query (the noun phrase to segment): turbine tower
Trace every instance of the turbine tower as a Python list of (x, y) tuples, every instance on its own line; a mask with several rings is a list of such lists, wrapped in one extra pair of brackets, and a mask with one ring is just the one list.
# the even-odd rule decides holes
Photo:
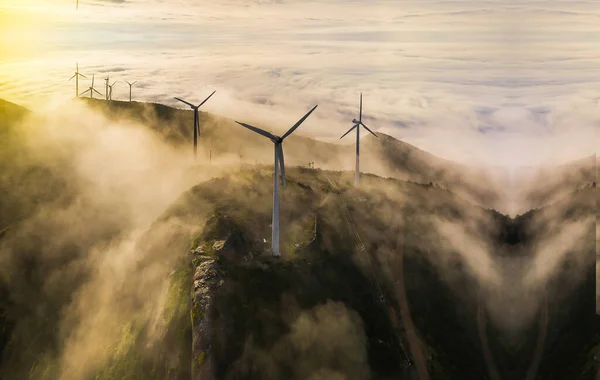
[(116, 80), (112, 85), (108, 85), (109, 90), (108, 93), (108, 100), (111, 101), (112, 99), (112, 93), (113, 87), (117, 82)]
[(192, 104), (186, 101), (179, 98), (175, 97), (175, 99), (188, 105), (194, 112), (194, 158), (198, 157), (197, 156), (197, 143), (198, 137), (200, 133), (200, 128), (198, 112), (199, 107), (203, 105), (208, 99), (217, 91), (215, 90), (201, 103), (197, 106), (195, 106)]
[(99, 93), (95, 88), (94, 90), (94, 76), (93, 74), (92, 81), (91, 87), (90, 87), (79, 95), (82, 95), (90, 91), (90, 98), (93, 99), (93, 92), (95, 92), (99, 95), (101, 96), (103, 94)]
[(78, 68), (78, 62), (76, 65), (76, 69), (75, 73), (69, 80), (69, 81), (75, 78), (76, 82), (76, 97), (80, 96), (79, 95), (78, 86), (78, 81), (80, 76), (87, 79), (87, 77), (79, 73)]
[(355, 182), (355, 186), (359, 186), (359, 180), (360, 172), (359, 167), (360, 145), (360, 138), (359, 131), (361, 125), (369, 132), (378, 138), (378, 136), (367, 127), (362, 121), (362, 92), (360, 95), (360, 103), (359, 120), (353, 119), (352, 122), (354, 124), (353, 127), (348, 130), (345, 134), (340, 137), (340, 139), (344, 137), (349, 133), (356, 127), (356, 161)]
[(132, 86), (136, 83), (138, 82), (136, 81), (135, 81), (132, 83), (131, 83), (127, 81), (125, 81), (129, 86), (130, 87), (129, 98), (129, 102), (133, 101), (132, 100)]
[(105, 98), (108, 102), (109, 98), (109, 75), (106, 76), (108, 77), (104, 79), (105, 81)]
[(319, 105), (316, 105), (305, 115), (282, 136), (280, 137), (258, 128), (244, 123), (235, 122), (257, 133), (270, 139), (274, 144), (274, 178), (272, 228), (272, 255), (276, 257), (280, 257), (279, 236), (279, 169), (281, 169), (281, 176), (283, 188), (286, 189), (286, 184), (284, 160), (282, 145), (284, 139), (296, 130), (317, 107)]

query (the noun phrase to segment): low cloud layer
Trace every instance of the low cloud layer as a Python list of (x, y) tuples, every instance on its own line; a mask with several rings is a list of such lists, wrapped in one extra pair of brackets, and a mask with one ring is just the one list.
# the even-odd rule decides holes
[[(134, 99), (176, 105), (174, 95), (198, 102), (216, 89), (217, 93), (204, 110), (237, 119), (254, 121), (286, 129), (314, 104), (321, 105), (302, 133), (333, 141), (346, 130), (357, 111), (359, 92), (364, 92), (365, 122), (373, 129), (385, 132), (437, 155), (462, 162), (508, 166), (575, 159), (595, 152), (600, 111), (597, 68), (598, 9), (588, 2), (530, 1), (510, 7), (501, 1), (419, 2), (362, 2), (235, 1), (173, 5), (157, 1), (81, 1), (80, 11), (69, 10), (72, 2), (60, 0), (25, 6), (10, 1), (1, 12), (12, 6), (12, 12), (45, 12), (49, 25), (39, 37), (42, 46), (20, 58), (5, 54), (0, 58), (0, 97), (31, 106), (44, 99), (73, 95), (74, 83), (67, 82), (77, 61), (86, 76), (96, 73), (96, 85), (103, 93), (102, 80), (107, 75), (118, 81), (113, 94), (116, 99), (127, 99), (129, 89), (123, 80), (139, 80), (133, 90)], [(89, 80), (83, 80), (80, 89), (89, 86)]]

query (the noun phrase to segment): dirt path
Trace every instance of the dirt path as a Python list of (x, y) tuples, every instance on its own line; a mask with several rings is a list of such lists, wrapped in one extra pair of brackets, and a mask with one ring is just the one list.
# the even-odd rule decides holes
[(485, 312), (484, 303), (482, 299), (483, 295), (481, 295), (478, 301), (477, 312), (477, 323), (478, 333), (481, 343), (485, 362), (488, 369), (488, 373), (491, 380), (500, 380), (502, 379), (495, 363), (491, 349), (489, 345), (489, 342), (487, 334), (487, 322)]
[(399, 241), (396, 253), (397, 263), (397, 271), (398, 275), (397, 288), (398, 299), (400, 306), (401, 317), (404, 325), (411, 355), (416, 365), (419, 380), (429, 380), (429, 376), (427, 363), (427, 359), (424, 354), (421, 341), (416, 328), (412, 320), (408, 298), (404, 284), (404, 275), (403, 260), (404, 256), (403, 247), (403, 241)]
[(534, 353), (531, 364), (527, 372), (526, 380), (535, 380), (543, 354), (547, 334), (548, 320), (548, 311), (547, 298), (545, 294), (542, 301), (541, 311), (537, 341)]

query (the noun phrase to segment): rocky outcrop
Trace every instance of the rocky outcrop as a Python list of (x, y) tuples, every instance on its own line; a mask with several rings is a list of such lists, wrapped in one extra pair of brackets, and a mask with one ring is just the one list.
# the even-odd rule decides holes
[[(219, 267), (215, 259), (211, 257), (205, 256), (204, 247), (204, 243), (200, 243), (198, 247), (192, 252), (192, 264), (194, 268), (191, 311), (192, 331), (192, 380), (208, 380), (213, 379), (213, 369), (211, 365), (212, 332), (211, 321), (211, 315), (213, 310), (215, 290), (224, 283), (219, 273)], [(221, 248), (226, 244), (222, 243)], [(216, 242), (212, 248), (218, 244)]]

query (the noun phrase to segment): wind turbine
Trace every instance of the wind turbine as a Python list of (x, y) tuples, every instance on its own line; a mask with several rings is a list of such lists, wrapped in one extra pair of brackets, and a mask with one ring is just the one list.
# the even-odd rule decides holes
[(186, 101), (179, 98), (175, 97), (175, 99), (188, 105), (194, 112), (194, 158), (198, 157), (197, 156), (197, 142), (200, 131), (198, 112), (199, 107), (203, 105), (216, 91), (215, 89), (202, 103), (200, 103), (197, 107), (192, 104)]
[(109, 98), (109, 75), (106, 76), (108, 77), (104, 79), (106, 83), (105, 84), (105, 98), (108, 102)]
[(353, 127), (348, 130), (345, 134), (340, 137), (340, 139), (344, 137), (354, 129), (356, 128), (356, 163), (355, 182), (355, 186), (359, 186), (359, 179), (360, 173), (359, 166), (360, 146), (359, 142), (360, 142), (359, 130), (361, 125), (369, 132), (378, 138), (378, 136), (367, 127), (362, 121), (362, 92), (360, 95), (360, 107), (359, 120), (353, 119), (352, 122), (354, 124)]
[(136, 81), (135, 81), (132, 83), (131, 83), (127, 81), (125, 81), (130, 87), (129, 102), (133, 101), (132, 100), (132, 86), (136, 83), (138, 82)]
[(258, 128), (247, 124), (235, 121), (239, 124), (257, 133), (270, 139), (274, 144), (274, 179), (273, 202), (272, 227), (272, 255), (277, 257), (280, 256), (279, 243), (279, 174), (279, 169), (281, 169), (281, 176), (283, 188), (286, 189), (286, 183), (283, 151), (282, 146), (283, 140), (297, 129), (316, 108), (319, 105), (315, 105), (312, 109), (287, 131), (284, 135), (280, 137)]
[(93, 74), (92, 81), (91, 87), (90, 87), (79, 95), (82, 95), (90, 91), (90, 98), (93, 98), (93, 92), (95, 92), (100, 95), (103, 95), (96, 90), (95, 90), (93, 86), (94, 86), (94, 76)]
[(77, 0), (76, 3), (76, 10), (78, 10), (78, 6), (79, 0)]
[(78, 80), (80, 76), (87, 79), (87, 77), (79, 73), (78, 68), (78, 62), (76, 65), (76, 69), (75, 73), (69, 80), (69, 81), (73, 79), (74, 77), (76, 80), (76, 97), (80, 96), (79, 95), (78, 86)]
[(112, 85), (108, 85), (109, 89), (108, 96), (108, 100), (111, 101), (112, 99), (112, 93), (113, 87), (117, 82), (116, 80)]

